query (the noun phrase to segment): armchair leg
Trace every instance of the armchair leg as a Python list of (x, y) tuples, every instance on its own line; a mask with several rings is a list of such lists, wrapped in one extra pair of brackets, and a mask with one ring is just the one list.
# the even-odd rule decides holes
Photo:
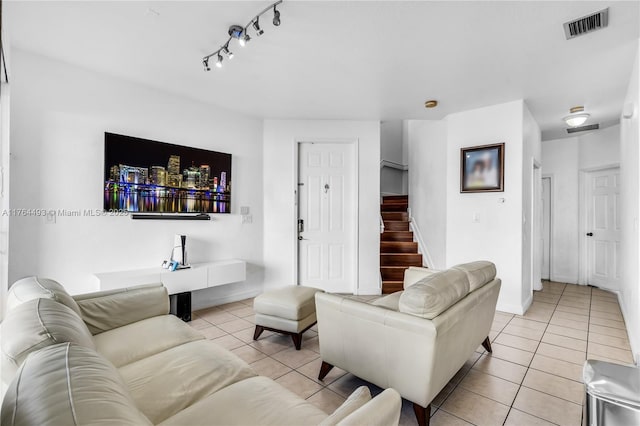
[(431, 404), (428, 404), (426, 408), (419, 405), (420, 404), (413, 403), (414, 412), (416, 416), (417, 420), (419, 426), (429, 426), (431, 408)]
[(253, 340), (257, 340), (264, 330), (264, 327), (256, 324), (253, 339)]
[(492, 349), (491, 344), (489, 337), (486, 337), (484, 341), (483, 340), (482, 345), (487, 351), (487, 352), (492, 353)]
[(319, 380), (323, 380), (326, 376), (334, 367), (334, 366), (324, 361), (322, 361), (322, 363), (319, 374), (318, 379)]
[(292, 339), (296, 350), (300, 350), (301, 349), (302, 337), (302, 333), (299, 333), (295, 334), (291, 334)]

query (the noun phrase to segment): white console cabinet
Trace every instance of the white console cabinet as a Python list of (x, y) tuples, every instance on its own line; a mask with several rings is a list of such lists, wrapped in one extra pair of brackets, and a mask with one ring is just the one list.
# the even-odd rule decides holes
[(238, 259), (231, 259), (204, 263), (192, 264), (190, 268), (173, 271), (169, 271), (161, 267), (102, 273), (95, 274), (99, 282), (100, 290), (111, 290), (145, 284), (162, 283), (167, 289), (169, 294), (176, 294), (243, 281), (246, 279), (246, 262)]

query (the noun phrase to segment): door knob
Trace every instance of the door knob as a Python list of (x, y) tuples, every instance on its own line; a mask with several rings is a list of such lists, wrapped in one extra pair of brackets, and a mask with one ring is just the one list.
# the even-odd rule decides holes
[(593, 236), (593, 232), (588, 232), (586, 235), (590, 237)]

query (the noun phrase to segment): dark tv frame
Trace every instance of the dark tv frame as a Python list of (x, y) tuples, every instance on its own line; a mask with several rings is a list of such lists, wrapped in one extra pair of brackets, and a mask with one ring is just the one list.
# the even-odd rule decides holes
[[(130, 214), (133, 219), (161, 219), (210, 220), (210, 214), (231, 214), (232, 178), (232, 154), (157, 141), (113, 133), (105, 132), (104, 143), (103, 208), (106, 211)], [(178, 156), (178, 161), (169, 161), (170, 156)]]

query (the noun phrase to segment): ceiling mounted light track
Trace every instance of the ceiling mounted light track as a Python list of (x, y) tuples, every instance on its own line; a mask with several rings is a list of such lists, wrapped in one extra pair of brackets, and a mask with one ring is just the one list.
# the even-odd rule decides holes
[(205, 71), (210, 71), (209, 60), (212, 57), (216, 57), (216, 67), (221, 69), (224, 58), (223, 53), (228, 59), (232, 59), (234, 55), (229, 49), (229, 43), (234, 39), (238, 40), (238, 44), (243, 48), (251, 39), (247, 29), (252, 28), (256, 35), (260, 36), (264, 34), (264, 30), (260, 27), (260, 17), (272, 9), (273, 9), (273, 20), (272, 22), (274, 26), (280, 26), (280, 11), (277, 10), (277, 6), (284, 0), (279, 0), (270, 5), (259, 13), (245, 26), (233, 25), (228, 29), (228, 33), (229, 37), (222, 46), (212, 53), (203, 57), (202, 61)]

